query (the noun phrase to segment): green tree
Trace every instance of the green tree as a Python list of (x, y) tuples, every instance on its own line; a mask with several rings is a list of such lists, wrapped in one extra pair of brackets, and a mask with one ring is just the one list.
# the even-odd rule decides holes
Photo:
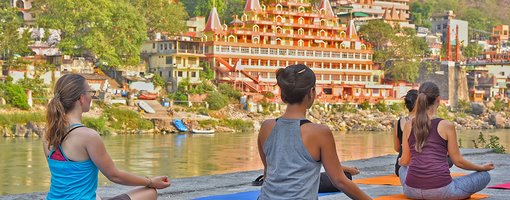
[(220, 16), (226, 24), (230, 23), (231, 21), (235, 19), (233, 16), (238, 15), (239, 20), (240, 19), (242, 14), (243, 14), (244, 8), (246, 1), (247, 0), (229, 0), (227, 1), (226, 2), (226, 7), (223, 15), (221, 16)]
[(38, 25), (43, 28), (60, 30), (61, 34), (61, 40), (57, 46), (64, 54), (69, 54), (75, 56), (84, 56), (96, 58), (101, 62), (111, 66), (130, 65), (135, 65), (139, 64), (140, 45), (146, 40), (146, 29), (145, 20), (133, 6), (124, 0), (112, 2), (107, 0), (83, 0), (79, 1), (69, 0), (41, 0), (33, 2), (33, 12), (38, 16), (37, 21)]
[(18, 108), (25, 109), (23, 110), (28, 110), (29, 106), (27, 101), (27, 97), (25, 93), (25, 90), (20, 85), (16, 85), (11, 83), (7, 83), (3, 88), (5, 89), (4, 93), (5, 99), (7, 103)]
[(158, 74), (154, 74), (153, 78), (152, 79), (155, 86), (158, 86), (164, 89), (165, 87), (165, 82), (163, 78)]
[(201, 66), (203, 70), (200, 73), (200, 78), (202, 81), (207, 80), (213, 80), (214, 78), (214, 72), (211, 68), (209, 63), (207, 62), (201, 62), (200, 64), (200, 68)]
[(411, 12), (411, 19), (416, 26), (431, 28), (431, 21), (429, 20), (432, 14), (432, 4), (429, 2), (412, 1), (410, 6)]
[(227, 0), (183, 0), (182, 2), (187, 10), (189, 15), (193, 17), (198, 16), (203, 16), (207, 17), (214, 6), (216, 7), (218, 12), (219, 16), (223, 16), (225, 9), (226, 4), (225, 1)]
[(229, 100), (228, 97), (219, 92), (214, 91), (209, 93), (208, 94), (205, 100), (209, 105), (209, 108), (212, 110), (218, 110), (224, 107), (228, 104)]
[[(384, 50), (392, 40), (395, 36), (396, 33), (393, 28), (382, 20), (370, 20), (367, 24), (361, 27), (359, 32), (362, 34), (365, 40), (373, 45), (374, 50)], [(374, 59), (375, 61), (375, 57), (374, 55)]]
[(131, 0), (131, 4), (139, 11), (145, 19), (147, 26), (147, 31), (149, 35), (150, 35), (156, 32), (161, 32), (178, 33), (186, 31), (186, 19), (188, 18), (188, 14), (185, 9), (184, 5), (181, 3), (173, 3), (172, 1), (164, 0)]
[(472, 58), (475, 58), (482, 53), (483, 49), (481, 46), (476, 43), (469, 43), (463, 50), (462, 52), (463, 56), (467, 58), (468, 60)]
[(17, 15), (18, 12), (16, 8), (11, 7), (7, 1), (2, 1), (0, 4), (0, 59), (6, 61), (7, 66), (16, 65), (21, 63), (16, 61), (15, 56), (17, 54), (22, 55), (26, 55), (31, 52), (28, 47), (29, 43), (29, 31), (23, 31), (20, 35), (20, 28), (23, 24), (23, 20)]

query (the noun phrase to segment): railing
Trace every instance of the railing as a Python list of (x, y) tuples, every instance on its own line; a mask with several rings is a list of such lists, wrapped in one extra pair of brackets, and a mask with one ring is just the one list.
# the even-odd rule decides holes
[(307, 50), (278, 49), (274, 48), (245, 47), (225, 46), (214, 46), (214, 54), (233, 54), (257, 55), (264, 56), (275, 56), (280, 57), (282, 56), (299, 58), (303, 57), (314, 58), (339, 59), (349, 60), (356, 61), (372, 61), (372, 55), (364, 53), (345, 53), (325, 51)]

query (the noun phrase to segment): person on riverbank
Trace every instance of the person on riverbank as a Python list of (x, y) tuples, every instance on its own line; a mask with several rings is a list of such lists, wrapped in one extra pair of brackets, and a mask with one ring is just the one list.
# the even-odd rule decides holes
[(327, 174), (335, 187), (354, 199), (370, 199), (370, 197), (362, 191), (351, 181), (344, 174), (336, 152), (335, 142), (331, 131), (328, 126), (312, 123), (305, 119), (307, 109), (311, 107), (316, 96), (315, 86), (316, 78), (314, 72), (305, 65), (298, 64), (277, 70), (276, 74), (277, 82), (281, 92), (281, 98), (287, 105), (286, 111), (280, 118), (265, 120), (261, 126), (258, 137), (258, 144), (259, 154), (264, 166), (264, 180), (259, 197), (260, 200), (273, 199), (318, 199), (318, 194), (321, 164), (323, 164)]
[[(461, 154), (457, 142), (457, 137), (455, 127), (452, 123), (446, 120), (436, 117), (437, 109), (440, 103), (439, 88), (433, 82), (426, 82), (421, 85), (418, 91), (417, 101), (415, 107), (415, 117), (405, 123), (403, 132), (402, 155), (399, 162), (401, 166), (399, 170), (400, 178), (403, 188), (404, 194), (408, 197), (414, 199), (464, 199), (468, 198), (473, 194), (485, 188), (490, 181), (490, 175), (487, 171), (494, 169), (494, 165), (490, 163), (483, 165), (476, 165), (464, 159)], [(454, 164), (458, 167), (467, 170), (477, 171), (465, 176), (452, 179), (448, 165), (447, 156), (450, 156)]]
[(394, 144), (394, 151), (399, 152), (395, 165), (395, 173), (398, 177), (399, 176), (399, 172), (400, 166), (398, 162), (402, 154), (402, 138), (403, 132), (402, 127), (404, 127), (405, 123), (414, 117), (414, 113), (413, 111), (418, 94), (418, 90), (414, 89), (408, 91), (404, 97), (404, 101), (405, 105), (409, 112), (407, 116), (400, 117), (399, 119), (395, 121), (394, 126), (393, 132)]
[(96, 194), (99, 170), (111, 181), (119, 184), (131, 186), (144, 186), (112, 198), (118, 200), (157, 199), (157, 189), (167, 188), (170, 184), (167, 176), (159, 176), (150, 178), (139, 176), (117, 169), (106, 150), (99, 134), (95, 130), (82, 126), (82, 114), (90, 110), (92, 95), (90, 87), (83, 76), (76, 74), (66, 74), (57, 80), (54, 90), (54, 96), (49, 103), (47, 109), (47, 128), (43, 141), (44, 150), (51, 174), (51, 186), (46, 198), (50, 200), (55, 199), (76, 199), (91, 200), (100, 199)]

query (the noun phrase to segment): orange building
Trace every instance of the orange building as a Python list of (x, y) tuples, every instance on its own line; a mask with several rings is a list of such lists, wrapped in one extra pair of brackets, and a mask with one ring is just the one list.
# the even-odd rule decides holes
[(357, 102), (368, 100), (375, 102), (380, 99), (394, 98), (393, 86), (380, 84), (384, 73), (375, 67), (372, 60), (373, 52), (368, 43), (363, 42), (357, 34), (353, 23), (348, 24), (341, 24), (332, 9), (329, 0), (323, 0), (317, 9), (305, 0), (275, 0), (266, 5), (262, 4), (257, 0), (247, 0), (243, 13), (227, 25), (220, 22), (216, 8), (211, 10), (202, 38), (206, 60), (212, 64), (217, 72), (216, 77), (217, 81), (229, 83), (246, 93), (262, 93), (269, 92), (278, 93), (275, 71), (279, 68), (294, 64), (304, 64), (313, 69), (317, 77), (317, 91), (319, 95), (319, 100), (331, 102)]

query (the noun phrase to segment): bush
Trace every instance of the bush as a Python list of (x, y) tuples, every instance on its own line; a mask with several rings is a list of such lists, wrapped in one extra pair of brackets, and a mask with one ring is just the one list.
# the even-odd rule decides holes
[(441, 118), (445, 119), (449, 121), (454, 121), (454, 117), (448, 116), (449, 112), (446, 106), (442, 105), (440, 105), (437, 110), (437, 116)]
[(390, 112), (394, 114), (397, 114), (402, 113), (405, 109), (405, 107), (404, 102), (397, 102), (399, 103), (394, 103), (389, 106)]
[(388, 107), (385, 101), (384, 100), (377, 102), (374, 106), (375, 108), (381, 112), (386, 112), (388, 111)]
[(27, 94), (26, 96), (24, 89), (20, 86), (9, 83), (7, 84), (6, 84), (4, 88), (5, 90), (4, 94), (6, 102), (11, 105), (22, 109), (26, 110), (30, 109), (27, 100)]
[(494, 105), (493, 110), (496, 111), (503, 111), (504, 107), (505, 109), (505, 104), (501, 99), (497, 98), (494, 101)]
[(104, 111), (104, 116), (110, 123), (110, 127), (117, 130), (124, 130), (128, 129), (135, 130), (147, 130), (153, 128), (153, 123), (147, 119), (143, 119), (140, 114), (134, 111), (125, 109), (117, 108), (109, 108)]
[(223, 95), (222, 93), (216, 92), (209, 92), (207, 98), (204, 100), (209, 104), (209, 108), (212, 110), (218, 110), (224, 107), (228, 104), (229, 100), (227, 96)]
[(253, 129), (253, 122), (249, 121), (245, 121), (240, 119), (223, 119), (220, 121), (220, 125), (224, 126), (229, 127), (238, 131), (248, 131), (252, 129)]
[(477, 140), (472, 140), (473, 143), (475, 148), (485, 148), (492, 149), (497, 153), (505, 153), (506, 149), (505, 150), (504, 146), (499, 143), (499, 137), (493, 135), (489, 135), (489, 142), (486, 141), (482, 132), (480, 132)]
[(106, 125), (107, 124), (105, 119), (102, 117), (98, 117), (100, 118), (84, 118), (83, 120), (83, 124), (88, 127), (97, 131), (99, 134), (104, 135), (109, 135), (110, 133), (110, 131)]
[(44, 112), (23, 112), (21, 113), (10, 113), (0, 114), (0, 126), (11, 126), (17, 124), (25, 124), (29, 122), (33, 122), (37, 123), (46, 122), (46, 116)]
[(343, 103), (343, 104), (334, 105), (333, 108), (337, 108), (339, 110), (337, 111), (344, 112), (355, 113), (357, 111), (354, 105), (352, 105), (347, 103)]
[(220, 93), (225, 95), (232, 100), (239, 100), (239, 99), (241, 95), (240, 91), (237, 90), (232, 86), (228, 84), (223, 83), (218, 85), (218, 90)]
[(469, 101), (463, 100), (459, 100), (458, 104), (458, 108), (460, 112), (468, 113), (471, 112), (471, 105)]
[(369, 109), (370, 108), (370, 104), (368, 100), (366, 100), (360, 104), (359, 105), (360, 109), (365, 110)]

